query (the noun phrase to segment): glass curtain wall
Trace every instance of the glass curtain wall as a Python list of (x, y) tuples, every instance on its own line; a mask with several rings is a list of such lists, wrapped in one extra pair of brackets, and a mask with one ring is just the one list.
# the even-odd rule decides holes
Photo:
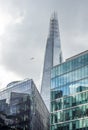
[(51, 130), (88, 130), (88, 51), (85, 53), (83, 53), (75, 57), (74, 57), (59, 65), (54, 67), (51, 71)]

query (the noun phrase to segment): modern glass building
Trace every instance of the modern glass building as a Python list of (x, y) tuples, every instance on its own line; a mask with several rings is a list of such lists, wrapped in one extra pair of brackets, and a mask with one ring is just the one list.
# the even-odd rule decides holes
[(45, 51), (44, 64), (43, 73), (41, 87), (41, 94), (44, 101), (49, 111), (50, 111), (50, 82), (51, 72), (51, 68), (56, 65), (57, 65), (62, 62), (62, 57), (61, 44), (60, 39), (59, 28), (57, 15), (54, 11), (54, 13), (51, 18), (50, 21), (50, 26), (49, 35), (47, 39), (46, 49)]
[(8, 84), (6, 88), (1, 91), (0, 92), (0, 116), (4, 121), (5, 124), (10, 127), (13, 128), (21, 130), (49, 130), (49, 113), (41, 97), (41, 96), (38, 91), (33, 81), (34, 80), (25, 79), (27, 80), (20, 81), (16, 81), (9, 84)]
[(52, 68), (51, 73), (51, 130), (88, 130), (88, 51), (86, 51), (82, 53), (68, 59), (63, 63)]

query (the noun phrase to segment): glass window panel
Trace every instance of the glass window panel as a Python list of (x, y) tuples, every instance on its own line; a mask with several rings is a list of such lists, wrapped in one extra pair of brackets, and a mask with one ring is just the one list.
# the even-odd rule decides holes
[(73, 122), (72, 123), (72, 130), (76, 130), (76, 121), (75, 121)]
[(86, 106), (86, 116), (88, 116), (88, 103)]
[(51, 89), (57, 87), (55, 86), (56, 84), (56, 78), (55, 78), (51, 80)]
[(77, 93), (76, 98), (76, 105), (80, 104), (79, 103), (79, 97)]
[(79, 127), (79, 121), (76, 121), (76, 129), (80, 128)]
[(86, 122), (88, 128), (88, 119), (86, 119)]
[(51, 110), (52, 112), (56, 110), (56, 101), (52, 101), (54, 102), (51, 102)]
[(54, 78), (55, 76), (55, 69), (54, 67), (51, 71), (51, 78)]
[(79, 120), (79, 128), (82, 128), (83, 127), (82, 120)]

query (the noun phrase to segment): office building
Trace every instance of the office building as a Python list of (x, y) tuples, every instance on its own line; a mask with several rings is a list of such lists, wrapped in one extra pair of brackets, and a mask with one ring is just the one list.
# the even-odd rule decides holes
[(86, 51), (81, 53), (66, 60), (67, 61), (63, 63), (52, 68), (51, 73), (51, 130), (88, 130), (88, 51)]
[(49, 35), (47, 41), (45, 55), (44, 63), (43, 74), (41, 88), (41, 94), (44, 101), (48, 109), (49, 111), (50, 109), (50, 75), (51, 69), (53, 66), (58, 64), (62, 62), (62, 54), (61, 50), (60, 37), (58, 23), (58, 21), (56, 13), (54, 13), (51, 18), (50, 21), (50, 26)]
[(49, 130), (49, 113), (41, 97), (41, 96), (38, 91), (33, 81), (34, 80), (25, 79), (27, 80), (13, 82), (7, 85), (7, 87), (1, 91), (0, 92), (0, 115), (4, 117), (4, 121), (7, 126), (11, 128), (19, 129), (24, 130)]

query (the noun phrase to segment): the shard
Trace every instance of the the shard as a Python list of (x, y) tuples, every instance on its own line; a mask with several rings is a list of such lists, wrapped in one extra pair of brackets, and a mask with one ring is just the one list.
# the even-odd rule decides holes
[(51, 15), (50, 24), (49, 35), (47, 41), (45, 53), (44, 65), (43, 72), (42, 80), (41, 89), (41, 94), (44, 101), (48, 109), (49, 111), (50, 109), (50, 82), (51, 72), (51, 68), (56, 65), (61, 63), (62, 61), (62, 55), (61, 46), (60, 39), (59, 28), (57, 14), (55, 13), (53, 13), (52, 17)]

